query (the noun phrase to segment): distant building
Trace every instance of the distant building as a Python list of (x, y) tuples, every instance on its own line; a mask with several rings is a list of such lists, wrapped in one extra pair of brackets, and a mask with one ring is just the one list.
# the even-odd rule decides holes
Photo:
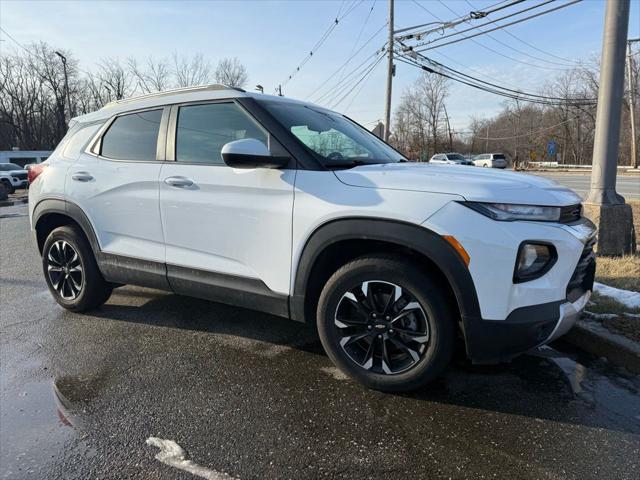
[(6, 150), (4, 151), (0, 151), (0, 163), (12, 163), (23, 166), (34, 163), (40, 163), (46, 160), (53, 151), (34, 151), (12, 150)]

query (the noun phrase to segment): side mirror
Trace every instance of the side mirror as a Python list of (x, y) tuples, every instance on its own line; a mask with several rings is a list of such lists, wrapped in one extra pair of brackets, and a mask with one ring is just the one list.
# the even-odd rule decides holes
[(282, 168), (289, 162), (289, 157), (278, 157), (272, 156), (266, 145), (257, 139), (248, 138), (230, 142), (224, 145), (221, 151), (221, 155), (225, 163), (230, 167), (247, 169), (258, 168)]

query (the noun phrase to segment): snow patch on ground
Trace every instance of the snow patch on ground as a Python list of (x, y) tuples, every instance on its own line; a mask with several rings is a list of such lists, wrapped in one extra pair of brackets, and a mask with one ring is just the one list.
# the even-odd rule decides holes
[(158, 447), (161, 451), (154, 457), (159, 461), (167, 465), (187, 472), (207, 480), (239, 480), (227, 474), (206, 468), (196, 464), (192, 461), (185, 458), (186, 454), (185, 450), (174, 441), (155, 437), (151, 437), (146, 440), (147, 445)]
[(635, 292), (616, 288), (596, 282), (594, 284), (594, 291), (600, 295), (612, 298), (628, 308), (640, 308), (640, 292)]
[(584, 310), (586, 311), (584, 312), (588, 317), (593, 318), (599, 320), (604, 320), (616, 318), (619, 316), (617, 314), (609, 313), (596, 313)]
[(347, 380), (349, 377), (338, 369), (337, 367), (321, 367), (320, 370), (325, 373), (337, 380)]

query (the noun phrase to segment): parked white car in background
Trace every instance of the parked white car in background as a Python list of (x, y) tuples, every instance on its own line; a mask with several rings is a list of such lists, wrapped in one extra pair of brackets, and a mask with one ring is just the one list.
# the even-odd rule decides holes
[(477, 155), (473, 158), (473, 164), (478, 167), (497, 168), (503, 169), (507, 167), (507, 161), (505, 155), (500, 153), (490, 153)]
[(595, 272), (593, 223), (582, 216), (580, 196), (548, 179), (516, 173), (408, 162), (400, 153), (345, 116), (312, 104), (215, 85), (160, 93), (119, 101), (73, 120), (68, 133), (47, 161), (30, 168), (29, 214), (45, 278), (53, 298), (66, 309), (78, 312), (100, 307), (119, 284), (137, 284), (258, 310), (315, 325), (327, 354), (340, 369), (370, 387), (390, 392), (420, 388), (445, 369), (459, 340), (472, 362), (501, 361), (560, 337), (573, 325), (590, 297)]
[(28, 184), (27, 175), (27, 171), (21, 166), (11, 163), (0, 163), (0, 180), (7, 191), (10, 194), (14, 193), (16, 189), (27, 188)]
[(446, 153), (444, 154), (437, 154), (432, 156), (429, 163), (436, 164), (461, 165), (465, 165), (472, 166), (473, 162), (462, 155), (458, 153)]

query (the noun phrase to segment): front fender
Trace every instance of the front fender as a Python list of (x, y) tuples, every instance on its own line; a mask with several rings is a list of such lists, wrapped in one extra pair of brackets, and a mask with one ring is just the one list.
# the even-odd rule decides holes
[(429, 259), (447, 279), (454, 293), (465, 331), (470, 323), (480, 321), (480, 312), (476, 289), (467, 267), (453, 247), (439, 235), (423, 227), (412, 224), (390, 220), (367, 218), (351, 218), (331, 221), (317, 228), (304, 246), (295, 275), (293, 294), (290, 301), (291, 315), (293, 319), (303, 321), (305, 314), (305, 296), (312, 269), (321, 252), (336, 242), (359, 239), (385, 242), (408, 248)]

